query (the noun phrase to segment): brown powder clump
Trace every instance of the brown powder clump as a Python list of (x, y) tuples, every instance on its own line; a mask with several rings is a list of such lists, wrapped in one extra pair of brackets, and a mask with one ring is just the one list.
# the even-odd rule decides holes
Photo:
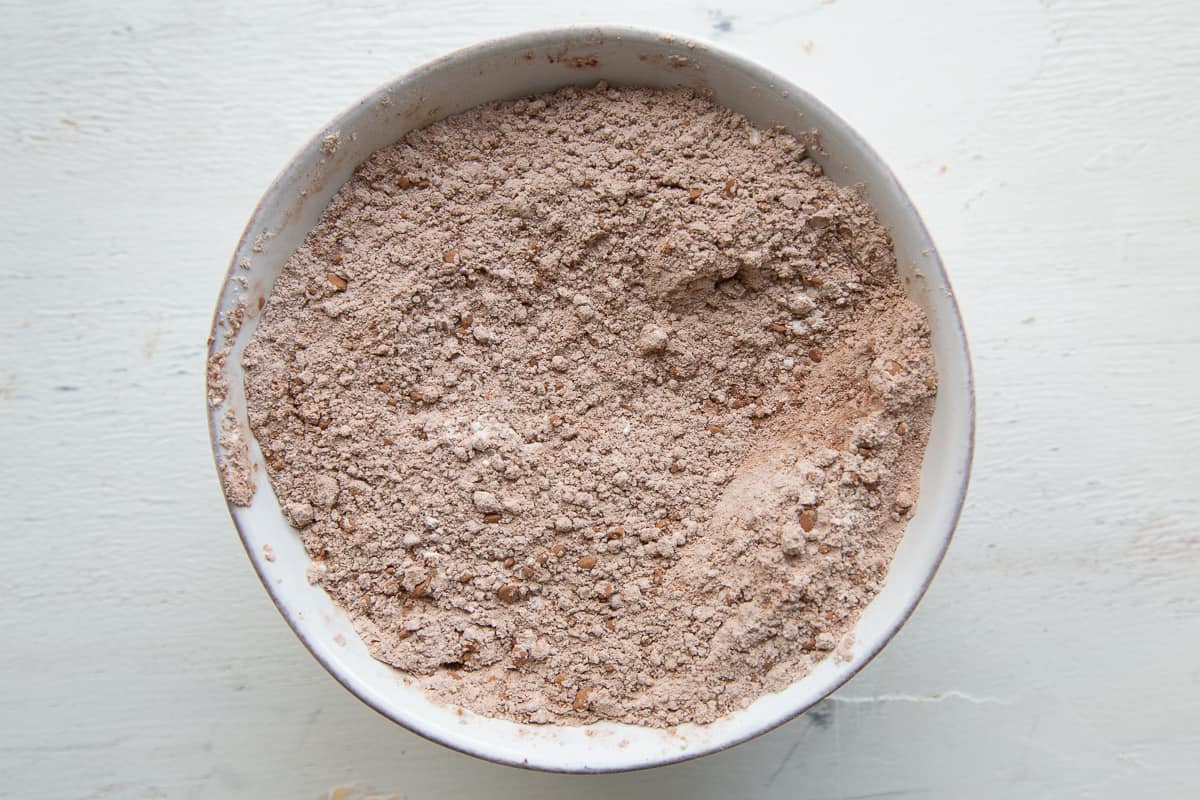
[(374, 656), (419, 678), (433, 697), (482, 713), (536, 723), (583, 723), (603, 718), (653, 726), (711, 721), (795, 680), (836, 649), (879, 587), (915, 503), (936, 385), (926, 320), (901, 289), (890, 239), (861, 194), (828, 181), (795, 138), (780, 130), (755, 130), (744, 118), (690, 92), (600, 87), (482, 106), (412, 133), (359, 166), (281, 274), (244, 360), (251, 426), (265, 453), (272, 485), (315, 562), (311, 575), (351, 616)]

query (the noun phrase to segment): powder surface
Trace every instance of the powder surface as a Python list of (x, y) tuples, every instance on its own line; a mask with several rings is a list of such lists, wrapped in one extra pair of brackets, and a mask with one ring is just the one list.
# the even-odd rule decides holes
[(755, 130), (744, 118), (688, 91), (613, 89), (601, 86), (482, 106), (410, 134), (362, 164), (282, 271), (244, 360), (251, 427), (266, 456), (270, 481), (315, 563), (309, 575), (348, 611), (374, 656), (411, 674), (436, 698), (484, 714), (537, 723), (615, 720), (654, 726), (711, 721), (795, 680), (834, 651), (878, 589), (914, 504), (937, 384), (926, 320), (901, 290), (891, 240), (860, 193), (829, 182), (798, 140), (779, 130)]

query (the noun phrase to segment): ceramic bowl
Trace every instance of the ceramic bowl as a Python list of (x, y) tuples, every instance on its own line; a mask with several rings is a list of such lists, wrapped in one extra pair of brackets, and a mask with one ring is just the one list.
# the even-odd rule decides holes
[[(921, 218), (884, 162), (845, 122), (801, 88), (746, 59), (705, 43), (631, 28), (602, 27), (536, 31), (474, 45), (424, 65), (360, 99), (307, 143), (268, 189), (238, 242), (218, 303), (209, 355), (229, 344), (229, 357), (213, 369), (229, 386), (225, 399), (209, 397), (209, 421), (216, 458), (226, 456), (219, 440), (221, 420), (231, 411), (241, 436), (249, 442), (258, 488), (249, 506), (229, 508), (253, 566), (287, 622), (324, 667), (351, 692), (380, 713), (430, 740), (495, 762), (547, 770), (579, 773), (630, 770), (685, 760), (736, 745), (802, 713), (843, 684), (879, 652), (909, 616), (929, 584), (948, 545), (965, 496), (972, 453), (974, 404), (970, 361), (961, 320), (939, 256)], [(257, 324), (257, 309), (286, 262), (357, 164), (409, 131), (484, 102), (548, 91), (570, 84), (593, 84), (603, 79), (617, 86), (696, 87), (761, 126), (781, 125), (795, 132), (820, 131), (821, 152), (814, 155), (830, 177), (844, 185), (861, 184), (893, 236), (903, 280), (913, 300), (927, 310), (940, 379), (932, 432), (922, 470), (919, 504), (888, 572), (885, 585), (857, 622), (850, 660), (827, 659), (795, 683), (709, 725), (683, 725), (667, 730), (608, 723), (585, 726), (527, 725), (465, 713), (431, 702), (400, 673), (371, 657), (344, 614), (323, 591), (305, 580), (309, 560), (296, 532), (287, 524), (266, 478), (262, 456), (247, 427), (240, 358)], [(240, 325), (233, 324), (239, 302), (247, 311)]]

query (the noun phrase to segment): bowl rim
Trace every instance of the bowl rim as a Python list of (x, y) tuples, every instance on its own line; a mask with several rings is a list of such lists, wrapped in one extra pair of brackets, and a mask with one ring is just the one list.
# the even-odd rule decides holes
[[(735, 747), (771, 731), (799, 717), (833, 694), (873, 661), (913, 614), (940, 568), (961, 516), (972, 472), (976, 429), (976, 397), (972, 359), (960, 309), (939, 251), (921, 215), (889, 166), (856, 130), (809, 91), (736, 50), (700, 37), (647, 27), (618, 24), (583, 24), (539, 28), (487, 38), (424, 62), (373, 88), (331, 119), (293, 153), (258, 200), (238, 240), (223, 279), (211, 323), (205, 358), (206, 366), (221, 347), (221, 307), (225, 289), (238, 270), (238, 254), (254, 237), (269, 199), (276, 196), (303, 155), (319, 144), (326, 132), (337, 129), (356, 108), (379, 101), (399, 85), (455, 64), (467, 63), (498, 50), (537, 48), (590, 37), (626, 39), (654, 44), (682, 42), (712, 54), (762, 82), (803, 98), (805, 103), (836, 120), (867, 156), (880, 180), (890, 182), (906, 213), (930, 243), (928, 259), (945, 289), (953, 323), (951, 327), (964, 369), (966, 430), (963, 469), (954, 494), (953, 506), (932, 563), (916, 591), (910, 594), (883, 634), (866, 651), (862, 661), (833, 680), (822, 695), (746, 732), (687, 751), (623, 765), (583, 766), (531, 762), (493, 753), (466, 740), (440, 735), (411, 721), (399, 718), (361, 682), (314, 646), (254, 557), (252, 546), (224, 490), (222, 496), (247, 557), (277, 610), (314, 659), (347, 691), (382, 716), (429, 741), (488, 762), (544, 772), (567, 774), (600, 774), (639, 771), (688, 761)], [(209, 403), (209, 373), (206, 367), (205, 405), (213, 462), (220, 478), (220, 414)]]

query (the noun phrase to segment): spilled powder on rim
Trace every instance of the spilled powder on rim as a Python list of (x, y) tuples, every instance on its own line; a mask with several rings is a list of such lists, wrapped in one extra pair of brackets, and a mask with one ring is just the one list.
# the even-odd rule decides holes
[(361, 165), (283, 270), (244, 358), (250, 425), (266, 456), (270, 481), (314, 561), (310, 576), (347, 610), (374, 656), (414, 675), (434, 698), (484, 714), (538, 723), (613, 720), (656, 726), (710, 721), (792, 682), (835, 651), (879, 587), (915, 504), (937, 383), (926, 320), (900, 287), (890, 239), (859, 192), (833, 185), (790, 134), (752, 128), (744, 118), (686, 90), (614, 90), (601, 86), (482, 106), (412, 133)]

